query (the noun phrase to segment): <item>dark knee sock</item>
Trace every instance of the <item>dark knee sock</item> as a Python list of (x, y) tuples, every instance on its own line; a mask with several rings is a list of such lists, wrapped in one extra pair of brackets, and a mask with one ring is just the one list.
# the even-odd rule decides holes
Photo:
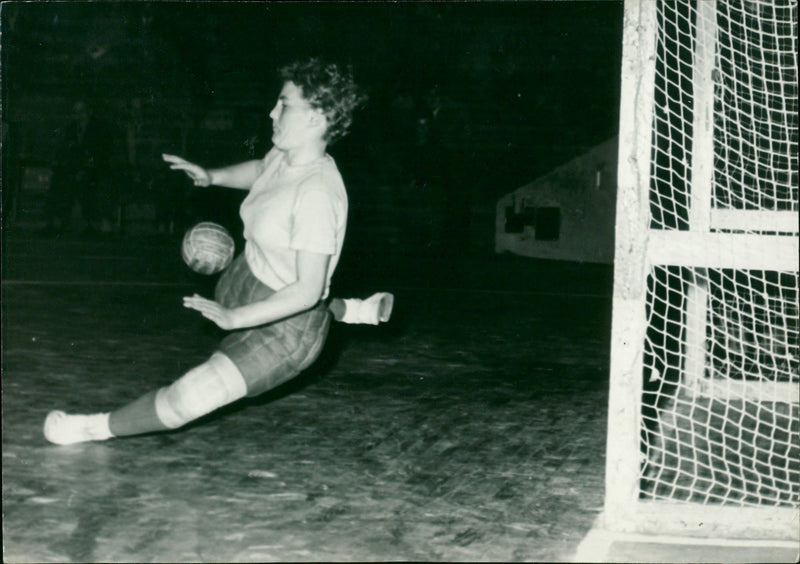
[(329, 302), (328, 308), (333, 315), (335, 320), (340, 321), (342, 320), (345, 314), (346, 309), (345, 304), (343, 300), (339, 298), (334, 298)]
[(111, 412), (109, 419), (109, 427), (112, 434), (117, 437), (134, 435), (152, 432), (168, 430), (158, 417), (155, 406), (155, 399), (157, 390), (153, 390), (121, 408)]

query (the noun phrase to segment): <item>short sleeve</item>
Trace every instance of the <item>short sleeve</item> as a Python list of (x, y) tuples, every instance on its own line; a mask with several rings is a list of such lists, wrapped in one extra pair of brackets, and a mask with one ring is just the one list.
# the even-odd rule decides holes
[(337, 247), (337, 224), (336, 209), (332, 196), (326, 192), (321, 190), (309, 190), (299, 195), (296, 204), (290, 238), (290, 248), (331, 255), (335, 254)]

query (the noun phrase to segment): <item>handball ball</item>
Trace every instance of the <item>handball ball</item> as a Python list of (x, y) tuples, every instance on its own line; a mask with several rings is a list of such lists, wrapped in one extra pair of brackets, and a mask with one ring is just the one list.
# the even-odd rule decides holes
[(227, 230), (221, 225), (211, 222), (201, 222), (186, 232), (182, 244), (182, 257), (185, 263), (195, 272), (208, 275), (217, 273), (225, 269), (232, 262), (235, 244), (233, 239)]

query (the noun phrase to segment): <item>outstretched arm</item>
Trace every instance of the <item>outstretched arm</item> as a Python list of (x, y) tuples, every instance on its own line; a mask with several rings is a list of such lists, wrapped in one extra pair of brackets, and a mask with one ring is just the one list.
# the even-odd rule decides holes
[(213, 185), (238, 189), (249, 189), (263, 170), (261, 160), (253, 160), (215, 169), (207, 169), (175, 155), (162, 154), (163, 161), (170, 163), (170, 170), (183, 170), (196, 186), (206, 186)]

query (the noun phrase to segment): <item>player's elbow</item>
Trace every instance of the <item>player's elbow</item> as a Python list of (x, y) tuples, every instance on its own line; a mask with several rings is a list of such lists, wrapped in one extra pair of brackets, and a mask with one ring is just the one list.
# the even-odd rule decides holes
[(297, 287), (298, 297), (301, 301), (304, 309), (314, 307), (322, 298), (327, 282), (327, 271), (330, 258), (328, 255), (309, 252), (299, 252), (297, 271), (298, 276), (296, 285)]
[(298, 300), (301, 310), (306, 310), (316, 306), (318, 302), (322, 299), (324, 288), (324, 282), (309, 281), (305, 281), (299, 284), (298, 293)]

